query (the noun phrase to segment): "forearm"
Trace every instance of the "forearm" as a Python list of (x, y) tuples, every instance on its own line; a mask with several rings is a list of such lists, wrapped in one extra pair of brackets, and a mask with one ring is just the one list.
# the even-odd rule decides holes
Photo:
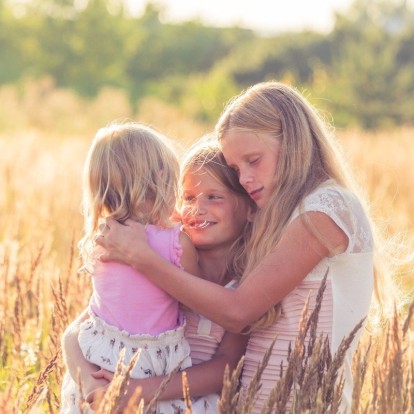
[[(190, 394), (193, 397), (207, 395), (211, 393), (220, 393), (223, 385), (223, 378), (226, 366), (229, 366), (231, 372), (236, 367), (244, 353), (247, 345), (248, 337), (244, 335), (237, 335), (226, 332), (221, 341), (213, 357), (209, 360), (186, 369), (188, 384), (189, 382)], [(182, 395), (182, 381), (181, 372), (173, 377), (173, 379), (162, 395), (161, 399), (169, 399), (180, 398)]]
[(99, 367), (91, 363), (85, 358), (79, 345), (78, 338), (79, 325), (87, 316), (87, 312), (83, 312), (72, 324), (68, 326), (62, 337), (62, 347), (63, 357), (69, 373), (75, 382), (82, 385), (86, 393), (95, 387), (105, 383), (101, 381), (98, 381), (91, 376), (91, 373), (97, 371)]
[(146, 257), (145, 262), (141, 261), (137, 262), (131, 257), (130, 264), (138, 269), (142, 272), (154, 283), (191, 309), (224, 327), (227, 331), (234, 332), (238, 332), (246, 326), (240, 319), (242, 312), (242, 304), (239, 300), (237, 290), (229, 289), (190, 274), (176, 267), (153, 252)]
[(295, 219), (288, 227), (275, 248), (257, 264), (237, 289), (228, 289), (203, 279), (194, 277), (168, 262), (151, 249), (146, 240), (144, 227), (138, 223), (130, 221), (123, 225), (108, 217), (107, 232), (104, 237), (99, 237), (96, 242), (106, 248), (106, 253), (101, 256), (102, 261), (118, 261), (132, 266), (144, 274), (153, 282), (184, 304), (222, 326), (229, 332), (238, 332), (258, 319), (301, 283), (303, 279), (329, 252), (321, 242), (307, 227), (300, 218)]
[[(189, 386), (191, 397), (196, 397), (213, 393), (220, 393), (222, 388), (224, 372), (227, 362), (225, 358), (215, 358), (211, 360), (186, 369), (187, 379)], [(142, 397), (147, 405), (158, 392), (162, 384), (168, 377), (168, 375), (161, 376), (143, 379), (131, 379), (127, 389), (126, 401), (130, 399), (138, 387), (141, 387), (141, 399)], [(158, 396), (158, 400), (171, 400), (183, 398), (182, 372), (175, 372), (169, 379), (167, 384), (160, 395)]]

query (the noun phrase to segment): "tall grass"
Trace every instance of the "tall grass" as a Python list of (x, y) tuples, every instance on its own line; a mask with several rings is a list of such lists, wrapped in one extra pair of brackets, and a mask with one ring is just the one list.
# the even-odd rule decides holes
[[(107, 91), (91, 103), (83, 102), (66, 91), (58, 91), (45, 81), (43, 85), (35, 85), (19, 95), (13, 88), (0, 88), (1, 99), (10, 103), (9, 109), (0, 116), (0, 210), (0, 285), (0, 413), (58, 413), (60, 400), (59, 389), (63, 373), (60, 345), (60, 336), (67, 325), (87, 304), (91, 291), (89, 278), (76, 272), (80, 264), (76, 244), (81, 235), (82, 219), (80, 212), (81, 191), (80, 186), (83, 161), (92, 136), (97, 129), (115, 118), (126, 117), (152, 124), (181, 142), (177, 144), (184, 146), (207, 131), (208, 127), (187, 119), (178, 110), (150, 100), (143, 103), (138, 114), (132, 114), (122, 95)], [(413, 237), (414, 185), (414, 150), (413, 129), (402, 129), (397, 131), (368, 134), (355, 131), (339, 131), (339, 137), (349, 158), (372, 201), (372, 209), (388, 234), (403, 233)], [(366, 332), (355, 359), (355, 381), (353, 413), (414, 413), (413, 347), (414, 335), (411, 307), (396, 314), (381, 333), (372, 337)], [(285, 377), (275, 385), (267, 412), (274, 412), (273, 402), (281, 410), (290, 389), (296, 389), (292, 407), (293, 412), (335, 412), (338, 402), (340, 379), (335, 359), (329, 359), (324, 338), (314, 338), (311, 353), (302, 353), (299, 337), (298, 344), (292, 344), (292, 368), (285, 370)], [(227, 376), (220, 408), (222, 413), (248, 413), (260, 378), (252, 387), (250, 396), (238, 400), (236, 379)], [(399, 280), (409, 293), (413, 287), (413, 271), (409, 267)]]

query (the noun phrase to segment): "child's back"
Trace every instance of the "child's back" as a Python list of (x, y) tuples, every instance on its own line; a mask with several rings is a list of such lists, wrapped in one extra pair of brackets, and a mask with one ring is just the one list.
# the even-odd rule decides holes
[[(163, 290), (158, 287), (130, 266), (114, 262), (104, 263), (97, 260), (93, 272), (94, 293), (90, 302), (90, 310), (97, 316), (107, 323), (131, 334), (146, 334), (157, 335), (162, 332), (177, 328), (181, 322), (179, 315), (178, 302)], [(161, 256), (178, 267), (182, 267), (180, 261), (182, 249), (179, 239), (180, 230), (178, 226), (168, 229), (161, 229), (153, 225), (147, 225), (146, 230), (147, 237), (150, 244)]]
[[(177, 301), (130, 266), (115, 262), (105, 263), (96, 261), (93, 278), (94, 288), (94, 293), (91, 299), (90, 308), (93, 312), (107, 323), (131, 334), (147, 334), (156, 335), (160, 333), (177, 327), (180, 321)], [(179, 241), (180, 230), (178, 226), (170, 229), (162, 229), (148, 224), (146, 231), (149, 243), (162, 257), (181, 268), (180, 260), (182, 251)]]

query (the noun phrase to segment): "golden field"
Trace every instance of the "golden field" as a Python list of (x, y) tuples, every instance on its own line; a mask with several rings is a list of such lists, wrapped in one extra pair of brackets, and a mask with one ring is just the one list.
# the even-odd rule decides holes
[[(60, 399), (59, 386), (64, 371), (60, 351), (60, 336), (67, 325), (87, 304), (90, 293), (90, 282), (86, 276), (77, 272), (79, 265), (76, 244), (81, 235), (82, 219), (80, 211), (82, 165), (91, 139), (97, 128), (116, 118), (130, 118), (153, 125), (176, 140), (180, 149), (208, 131), (208, 127), (187, 119), (177, 110), (149, 99), (141, 105), (138, 114), (133, 115), (123, 95), (112, 91), (103, 92), (95, 101), (86, 103), (66, 91), (56, 91), (47, 80), (19, 96), (13, 88), (0, 88), (0, 100), (10, 103), (0, 115), (0, 256), (1, 263), (0, 326), (0, 413), (57, 413)], [(337, 131), (337, 135), (360, 183), (368, 195), (373, 213), (381, 229), (389, 236), (401, 236), (401, 249), (413, 250), (414, 222), (413, 218), (414, 204), (414, 128), (403, 129), (370, 134), (358, 131)], [(353, 411), (357, 413), (414, 413), (414, 334), (412, 317), (413, 309), (407, 304), (371, 341), (367, 331), (355, 362), (356, 383)], [(306, 391), (315, 395), (308, 412), (335, 412), (335, 390), (328, 396), (322, 391), (333, 377), (327, 371), (319, 388)], [(412, 297), (414, 282), (412, 269), (408, 263), (398, 274), (395, 282), (402, 285), (407, 295)], [(227, 396), (237, 392), (229, 379), (221, 413), (245, 412)], [(296, 406), (296, 412), (305, 412), (305, 407)], [(326, 361), (326, 371), (333, 367)], [(322, 348), (316, 341), (314, 350)]]

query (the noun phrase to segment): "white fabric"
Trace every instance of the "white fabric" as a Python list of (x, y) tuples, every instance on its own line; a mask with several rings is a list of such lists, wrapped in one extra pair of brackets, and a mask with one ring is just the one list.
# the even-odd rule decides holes
[(293, 213), (292, 220), (304, 212), (316, 211), (325, 213), (343, 230), (348, 237), (348, 247), (344, 253), (324, 259), (306, 276), (305, 280), (321, 280), (329, 267), (328, 277), (332, 282), (334, 310), (331, 349), (334, 354), (343, 338), (347, 336), (360, 321), (367, 316), (373, 289), (373, 239), (370, 224), (365, 212), (356, 196), (349, 191), (337, 185), (333, 180), (329, 180), (304, 199), (304, 206)]
[[(81, 349), (86, 359), (92, 363), (114, 373), (122, 349), (125, 351), (123, 364), (128, 364), (134, 354), (139, 350), (140, 354), (136, 364), (131, 373), (131, 378), (144, 378), (168, 374), (178, 367), (181, 371), (191, 366), (190, 348), (184, 336), (185, 323), (176, 329), (164, 332), (157, 336), (145, 335), (130, 335), (125, 331), (120, 331), (115, 327), (107, 324), (102, 320), (91, 313), (89, 318), (81, 324), (78, 338)], [(77, 388), (70, 376), (66, 375), (62, 387), (62, 403), (61, 414), (74, 414), (79, 412)], [(182, 400), (160, 401), (153, 413), (172, 414), (176, 413), (177, 407), (185, 407)]]
[[(91, 314), (89, 319), (81, 324), (79, 335), (79, 343), (86, 359), (95, 364), (114, 373), (116, 364), (119, 358), (121, 349), (125, 349), (124, 364), (128, 363), (136, 352), (140, 349), (140, 355), (131, 375), (132, 378), (144, 378), (169, 374), (180, 364), (180, 371), (191, 366), (190, 349), (187, 341), (184, 337), (185, 324), (174, 330), (167, 331), (157, 336), (145, 335), (130, 335), (124, 331), (120, 331), (115, 327), (107, 324), (99, 318)], [(67, 372), (62, 382), (62, 398), (60, 414), (79, 414), (79, 391), (77, 385)], [(216, 393), (192, 400), (192, 410), (194, 414), (216, 414), (219, 397)], [(151, 414), (173, 414), (185, 411), (185, 405), (182, 399), (159, 401)], [(92, 410), (88, 409), (86, 414), (93, 414)]]

